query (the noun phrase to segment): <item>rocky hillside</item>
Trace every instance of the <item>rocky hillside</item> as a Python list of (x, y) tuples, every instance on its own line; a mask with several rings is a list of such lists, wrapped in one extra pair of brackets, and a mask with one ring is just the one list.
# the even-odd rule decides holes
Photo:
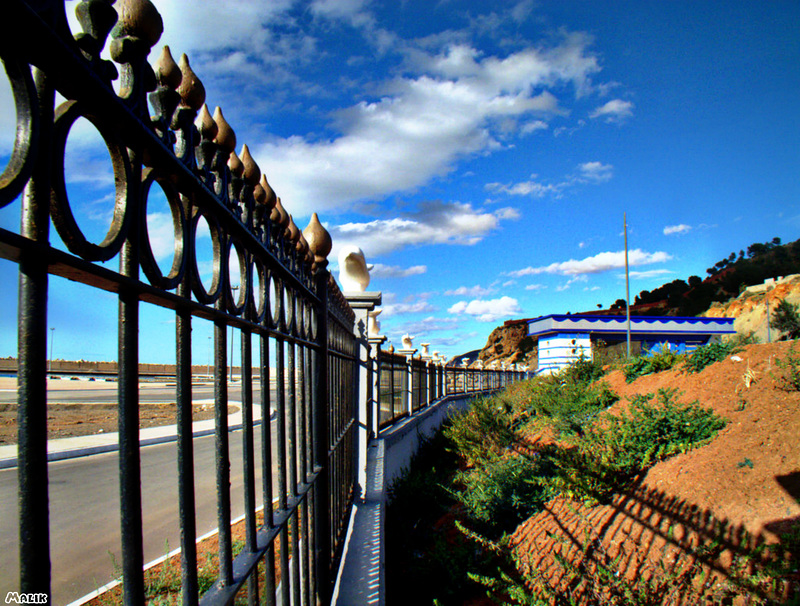
[[(708, 317), (735, 317), (734, 327), (739, 334), (752, 334), (761, 342), (767, 342), (767, 305), (771, 314), (782, 300), (786, 299), (791, 304), (800, 305), (800, 274), (795, 274), (759, 285), (749, 287), (737, 297), (724, 303), (715, 303), (702, 315)], [(781, 335), (771, 326), (769, 341), (777, 341)]]
[(479, 353), (478, 358), (486, 367), (493, 362), (514, 363), (525, 365), (531, 364), (536, 365), (536, 349), (534, 339), (527, 336), (527, 321), (523, 320), (507, 321), (503, 326), (495, 328), (490, 335), (485, 346)]

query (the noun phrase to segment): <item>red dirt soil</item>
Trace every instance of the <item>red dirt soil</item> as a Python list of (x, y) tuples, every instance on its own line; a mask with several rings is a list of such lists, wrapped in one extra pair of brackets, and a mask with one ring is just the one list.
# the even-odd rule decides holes
[[(783, 390), (780, 379), (786, 372), (776, 366), (775, 359), (785, 360), (792, 342), (746, 346), (738, 355), (742, 361), (727, 360), (711, 365), (698, 374), (688, 374), (679, 368), (639, 378), (629, 385), (620, 371), (613, 371), (603, 379), (622, 398), (610, 411), (625, 409), (630, 396), (655, 392), (662, 388), (678, 389), (680, 402), (698, 402), (730, 421), (708, 445), (673, 457), (652, 467), (637, 486), (605, 505), (588, 506), (560, 497), (549, 502), (544, 510), (518, 526), (510, 541), (520, 566), (562, 595), (568, 594), (580, 603), (606, 603), (592, 587), (573, 578), (555, 554), (561, 554), (570, 567), (594, 569), (598, 563), (611, 564), (624, 579), (675, 578), (694, 564), (710, 575), (705, 590), (717, 596), (724, 594), (734, 555), (744, 554), (761, 545), (776, 542), (781, 535), (800, 522), (800, 392)], [(691, 599), (694, 592), (674, 590), (661, 603), (689, 604), (710, 602)], [(718, 549), (705, 557), (695, 554), (696, 547)], [(740, 599), (722, 603), (745, 603)], [(753, 380), (746, 386), (748, 373)]]

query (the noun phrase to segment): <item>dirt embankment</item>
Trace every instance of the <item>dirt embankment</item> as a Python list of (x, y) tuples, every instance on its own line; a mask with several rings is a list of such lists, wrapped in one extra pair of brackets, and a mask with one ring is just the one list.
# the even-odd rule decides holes
[[(628, 385), (619, 370), (611, 373), (604, 379), (623, 399), (614, 407), (623, 408), (633, 394), (652, 393), (662, 388), (679, 390), (683, 402), (697, 401), (729, 420), (727, 425), (708, 445), (673, 457), (652, 467), (637, 485), (608, 504), (591, 507), (561, 498), (552, 500), (545, 509), (519, 526), (510, 540), (523, 567), (586, 603), (591, 603), (591, 588), (569, 586), (569, 567), (614, 565), (621, 576), (630, 580), (656, 576), (676, 578), (694, 564), (710, 575), (708, 583), (722, 591), (736, 556), (745, 556), (772, 542), (800, 522), (800, 392), (783, 390), (780, 378), (786, 373), (775, 364), (789, 355), (791, 343), (782, 343), (748, 346), (737, 354), (741, 361), (726, 360), (710, 366), (698, 374), (687, 374), (677, 369), (643, 377)], [(688, 600), (669, 603), (696, 603)]]

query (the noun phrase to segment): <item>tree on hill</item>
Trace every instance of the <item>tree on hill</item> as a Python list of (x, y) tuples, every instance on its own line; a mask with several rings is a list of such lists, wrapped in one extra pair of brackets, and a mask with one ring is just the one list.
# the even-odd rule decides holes
[(798, 314), (798, 306), (790, 303), (784, 298), (776, 307), (772, 314), (771, 320), (774, 327), (781, 332), (784, 333), (783, 338), (792, 339), (800, 338), (800, 314)]
[[(767, 279), (797, 273), (800, 266), (800, 240), (783, 245), (780, 238), (775, 237), (770, 241), (763, 243), (754, 243), (747, 247), (747, 254), (741, 249), (738, 254), (732, 252), (707, 270), (708, 277), (704, 280), (697, 276), (689, 277), (688, 282), (681, 280), (674, 280), (653, 290), (643, 290), (635, 297), (634, 305), (651, 305), (644, 313), (687, 316), (694, 316), (706, 311), (713, 302), (721, 302), (737, 296), (744, 287), (762, 283)], [(609, 308), (615, 311), (624, 310), (625, 306), (617, 301)], [(658, 307), (652, 304), (664, 303)]]

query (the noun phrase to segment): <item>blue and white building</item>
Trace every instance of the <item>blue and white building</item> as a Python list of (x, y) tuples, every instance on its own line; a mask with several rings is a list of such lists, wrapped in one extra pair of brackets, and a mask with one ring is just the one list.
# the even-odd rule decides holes
[[(625, 316), (575, 315), (550, 315), (528, 320), (528, 335), (538, 339), (538, 373), (548, 374), (559, 371), (580, 358), (593, 359), (596, 348), (613, 346), (627, 341), (627, 322)], [(687, 353), (724, 335), (735, 334), (732, 318), (675, 317), (663, 316), (654, 317), (640, 316), (630, 318), (630, 327), (632, 351), (659, 351), (667, 348), (678, 353)]]

